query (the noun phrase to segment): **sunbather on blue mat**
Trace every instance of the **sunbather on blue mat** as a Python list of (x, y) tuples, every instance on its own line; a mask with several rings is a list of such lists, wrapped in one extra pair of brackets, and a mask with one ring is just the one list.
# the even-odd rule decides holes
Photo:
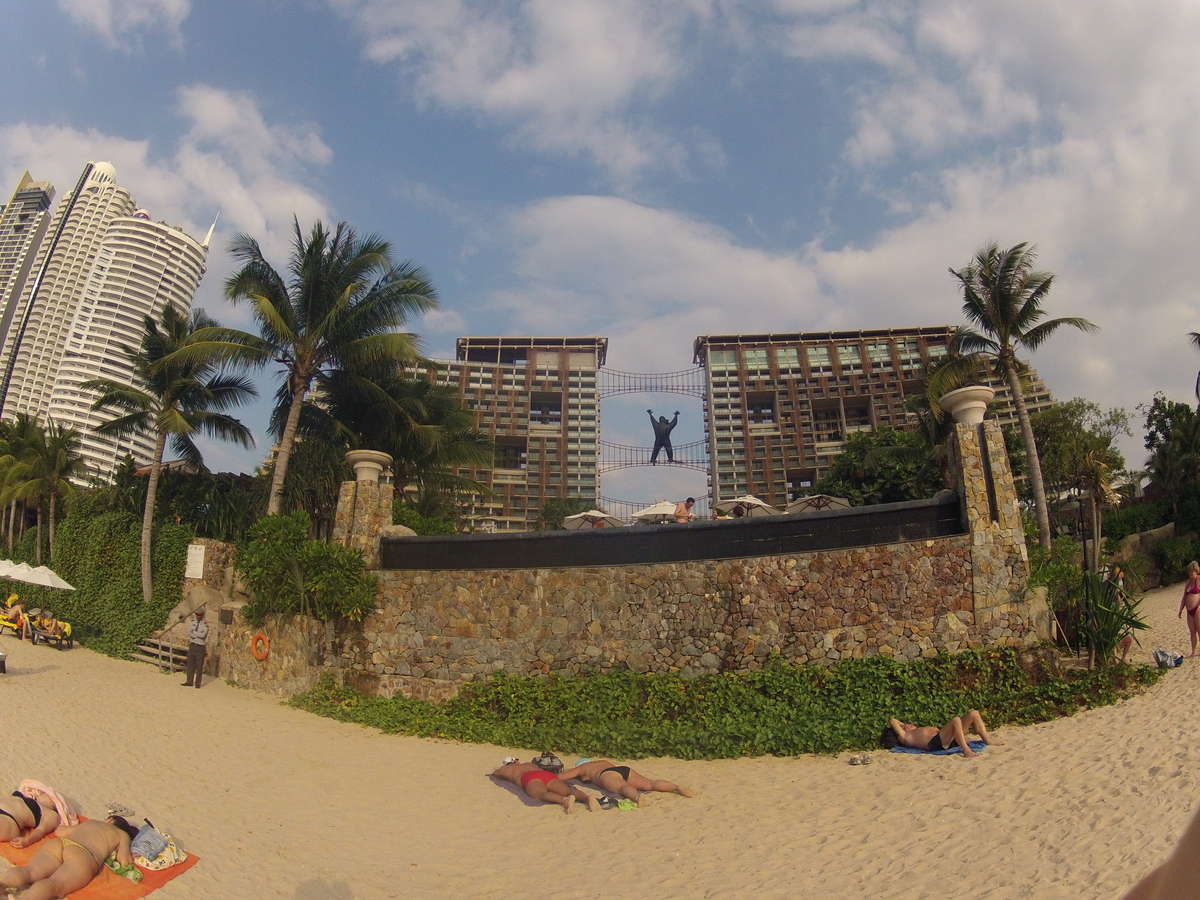
[(936, 752), (960, 748), (965, 757), (972, 757), (978, 754), (972, 749), (966, 735), (973, 730), (985, 745), (1000, 745), (1004, 743), (991, 738), (978, 711), (972, 710), (964, 716), (953, 718), (939, 729), (933, 726), (919, 726), (892, 718), (882, 732), (881, 741), (885, 749), (891, 749), (897, 745), (919, 751)]

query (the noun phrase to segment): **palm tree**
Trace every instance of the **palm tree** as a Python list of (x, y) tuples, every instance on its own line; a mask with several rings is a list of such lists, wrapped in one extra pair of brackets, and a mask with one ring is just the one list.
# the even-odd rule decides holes
[(15, 482), (14, 497), (23, 500), (33, 499), (37, 505), (37, 563), (42, 563), (42, 514), (43, 502), (48, 508), (48, 521), (49, 556), (53, 559), (57, 507), (60, 501), (69, 501), (78, 492), (71, 478), (82, 478), (87, 475), (86, 465), (80, 453), (81, 434), (78, 429), (61, 425), (51, 420), (47, 429), (38, 429), (27, 443), (21, 457), (10, 469)]
[(1040, 545), (1049, 546), (1051, 539), (1049, 513), (1037, 450), (1019, 374), (1024, 365), (1016, 357), (1017, 348), (1034, 351), (1061, 326), (1068, 325), (1090, 333), (1099, 329), (1085, 318), (1067, 317), (1045, 320), (1043, 304), (1053, 281), (1053, 274), (1032, 270), (1036, 257), (1034, 250), (1023, 242), (1007, 250), (1000, 250), (994, 241), (978, 251), (971, 263), (960, 271), (949, 270), (960, 283), (964, 297), (963, 314), (971, 325), (957, 330), (951, 345), (952, 352), (989, 354), (995, 358), (997, 372), (1007, 379), (1023, 437), (1038, 526)]
[[(306, 239), (295, 219), (293, 245), (286, 281), (265, 259), (256, 240), (242, 233), (233, 237), (229, 252), (244, 265), (225, 284), (225, 295), (232, 301), (249, 300), (261, 334), (261, 352), (284, 367), (286, 377), (278, 390), (279, 407), (288, 410), (278, 434), (278, 447), (267, 510), (268, 515), (279, 514), (288, 463), (304, 403), (316, 380), (339, 371), (358, 373), (384, 362), (396, 368), (419, 360), (416, 335), (397, 331), (411, 315), (437, 307), (436, 293), (420, 268), (410, 263), (394, 264), (389, 243), (371, 234), (361, 238), (343, 221), (330, 232), (318, 221)], [(234, 342), (242, 338), (231, 333), (227, 337)]]
[[(1191, 332), (1189, 335), (1190, 342), (1196, 349), (1200, 350), (1200, 333), (1196, 332)], [(1195, 392), (1199, 404), (1200, 402), (1200, 372), (1198, 372), (1195, 387)]]
[[(13, 422), (7, 423), (4, 444), (4, 454), (0, 459), (0, 468), (3, 472), (3, 502), (8, 508), (7, 549), (11, 556), (14, 541), (23, 535), (25, 518), (25, 499), (21, 496), (23, 480), (17, 472), (17, 466), (28, 460), (30, 453), (45, 440), (44, 431), (36, 416), (18, 412)], [(21, 512), (20, 520), (21, 528), (18, 534), (18, 508)]]
[(121, 413), (97, 429), (102, 433), (120, 436), (149, 430), (156, 436), (143, 516), (141, 543), (142, 589), (145, 603), (152, 599), (151, 536), (155, 503), (166, 439), (171, 438), (172, 451), (201, 471), (204, 463), (193, 438), (199, 434), (234, 442), (246, 448), (254, 444), (249, 431), (240, 421), (224, 413), (258, 394), (249, 379), (229, 372), (225, 366), (252, 356), (245, 348), (215, 343), (204, 338), (220, 328), (199, 309), (189, 316), (168, 303), (158, 320), (145, 316), (140, 348), (120, 347), (132, 366), (134, 385), (101, 378), (83, 383), (82, 388), (101, 394), (93, 404), (93, 410), (109, 407)]
[(1113, 485), (1114, 473), (1111, 454), (1101, 451), (1091, 450), (1073, 460), (1075, 472), (1074, 484), (1082, 493), (1090, 498), (1090, 507), (1092, 538), (1091, 558), (1088, 567), (1094, 572), (1100, 571), (1102, 515), (1102, 510), (1119, 505), (1120, 499)]

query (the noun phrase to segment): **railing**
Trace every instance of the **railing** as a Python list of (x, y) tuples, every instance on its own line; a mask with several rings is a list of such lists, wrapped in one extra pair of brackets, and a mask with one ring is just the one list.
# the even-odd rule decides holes
[(381, 568), (392, 570), (458, 570), (550, 568), (652, 564), (698, 560), (715, 560), (809, 552), (943, 538), (964, 534), (957, 495), (928, 500), (749, 519), (567, 531), (435, 537), (384, 538), (381, 543)]

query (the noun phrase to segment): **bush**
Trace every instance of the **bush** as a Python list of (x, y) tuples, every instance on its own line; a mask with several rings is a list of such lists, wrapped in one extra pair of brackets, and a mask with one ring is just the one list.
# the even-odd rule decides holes
[[(188, 545), (194, 537), (191, 529), (170, 522), (156, 525), (152, 538), (153, 597), (149, 605), (142, 600), (140, 556), (141, 518), (121, 512), (103, 512), (86, 503), (56, 528), (56, 545), (52, 568), (76, 588), (73, 592), (27, 585), (14, 585), (29, 607), (50, 608), (60, 619), (71, 623), (74, 637), (91, 649), (117, 657), (126, 656), (142, 641), (165, 624), (168, 612), (180, 602)], [(21, 552), (35, 552), (30, 532), (13, 556), (35, 566), (35, 559)]]
[(361, 554), (342, 547), (308, 539), (310, 521), (306, 512), (300, 511), (287, 516), (267, 516), (251, 527), (246, 543), (238, 549), (235, 565), (254, 594), (254, 600), (242, 610), (252, 624), (261, 625), (267, 615), (302, 615), (324, 620), (343, 618), (359, 621), (374, 607), (376, 579), (367, 573)]
[(423, 516), (416, 509), (409, 505), (402, 499), (396, 499), (393, 503), (393, 524), (402, 525), (411, 529), (418, 535), (451, 535), (456, 533), (455, 523), (442, 519)]
[(1103, 513), (1102, 531), (1105, 538), (1119, 541), (1129, 535), (1150, 531), (1168, 523), (1170, 519), (1170, 512), (1163, 503), (1147, 502), (1132, 506), (1106, 510)]
[(1163, 582), (1168, 583), (1185, 579), (1188, 563), (1198, 557), (1196, 542), (1192, 539), (1184, 536), (1177, 536), (1162, 539), (1154, 545), (1152, 552), (1163, 576)]
[(442, 704), (406, 698), (370, 698), (336, 685), (331, 675), (324, 674), (315, 689), (290, 701), (293, 706), (388, 732), (521, 747), (554, 748), (560, 752), (625, 759), (668, 755), (686, 759), (835, 752), (878, 747), (880, 730), (890, 717), (938, 725), (974, 707), (993, 725), (1027, 724), (1114, 702), (1161, 677), (1160, 671), (1143, 666), (1122, 666), (1055, 677), (1043, 668), (1031, 676), (1021, 666), (1017, 650), (999, 647), (903, 664), (885, 657), (843, 661), (827, 668), (797, 665), (774, 658), (760, 671), (717, 674), (687, 680), (675, 674), (637, 674), (627, 671), (580, 677), (498, 675), (466, 685), (458, 696)]

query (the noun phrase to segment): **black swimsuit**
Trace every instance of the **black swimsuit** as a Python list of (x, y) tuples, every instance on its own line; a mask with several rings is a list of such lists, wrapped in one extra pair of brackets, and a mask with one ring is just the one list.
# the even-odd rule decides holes
[(936, 753), (946, 749), (942, 744), (940, 733), (935, 735), (929, 740), (928, 752)]
[(628, 781), (630, 771), (630, 767), (626, 766), (614, 766), (606, 769), (599, 773), (600, 776), (608, 772), (616, 772), (621, 775), (622, 779)]
[[(40, 805), (37, 801), (31, 799), (18, 791), (14, 791), (12, 795), (21, 799), (29, 809), (34, 820), (34, 828), (37, 828), (40, 824), (42, 813), (42, 809)], [(7, 816), (17, 822), (19, 829), (21, 826), (14, 816), (6, 810), (0, 809), (0, 814)]]

